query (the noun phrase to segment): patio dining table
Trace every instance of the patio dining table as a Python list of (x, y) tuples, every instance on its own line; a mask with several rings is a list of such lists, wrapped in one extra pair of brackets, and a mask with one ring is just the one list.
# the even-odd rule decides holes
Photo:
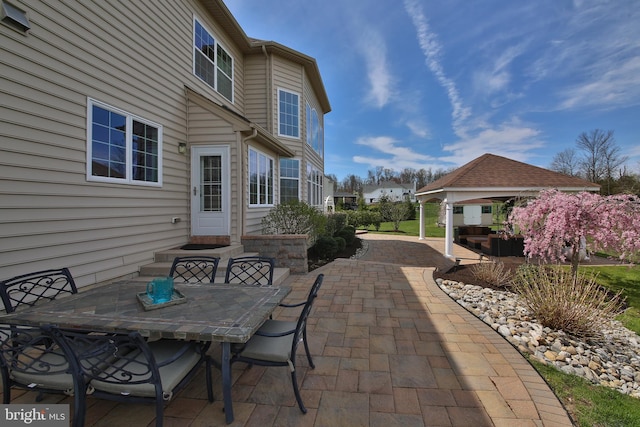
[(150, 339), (172, 339), (220, 342), (222, 346), (221, 368), (226, 422), (231, 423), (234, 418), (231, 397), (231, 377), (230, 348), (232, 343), (245, 343), (269, 317), (278, 305), (292, 290), (288, 287), (259, 287), (246, 285), (190, 284), (175, 284), (175, 289), (184, 295), (186, 302), (146, 311), (135, 294), (145, 292), (146, 282), (128, 280), (101, 286), (8, 315), (0, 316), (0, 323), (39, 326), (52, 324), (61, 328), (87, 330), (99, 332), (128, 332), (135, 331)]

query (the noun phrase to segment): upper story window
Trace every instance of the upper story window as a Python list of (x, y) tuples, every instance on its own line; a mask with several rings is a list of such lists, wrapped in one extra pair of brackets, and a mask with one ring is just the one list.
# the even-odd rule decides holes
[(307, 139), (307, 144), (321, 157), (323, 157), (324, 149), (324, 139), (323, 130), (320, 124), (318, 112), (307, 103), (306, 106)]
[(94, 181), (160, 186), (162, 182), (162, 126), (99, 102), (89, 99), (87, 117), (87, 179)]
[(278, 89), (278, 132), (279, 136), (285, 136), (295, 138), (300, 138), (300, 125), (299, 112), (300, 106), (299, 102), (300, 96), (296, 93), (287, 91), (283, 89)]
[(231, 102), (233, 102), (233, 58), (216, 40), (206, 28), (196, 19), (194, 19), (194, 74)]
[(300, 162), (298, 159), (286, 158), (280, 158), (280, 203), (285, 203), (294, 200), (299, 200), (300, 176)]
[(249, 148), (249, 206), (269, 206), (273, 205), (274, 181), (274, 160), (265, 154), (252, 148)]

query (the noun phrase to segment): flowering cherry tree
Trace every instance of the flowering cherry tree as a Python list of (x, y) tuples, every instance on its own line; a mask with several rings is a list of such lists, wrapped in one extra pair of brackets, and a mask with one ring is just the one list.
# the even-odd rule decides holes
[(536, 199), (528, 200), (523, 206), (514, 207), (507, 221), (512, 226), (517, 226), (524, 237), (524, 253), (531, 258), (535, 256), (550, 262), (570, 260), (573, 274), (577, 275), (581, 245), (592, 251), (612, 251), (618, 253), (622, 260), (637, 254), (640, 250), (640, 199), (632, 195), (613, 195), (604, 197), (594, 193), (584, 192), (573, 194), (561, 192), (557, 190), (543, 190)]

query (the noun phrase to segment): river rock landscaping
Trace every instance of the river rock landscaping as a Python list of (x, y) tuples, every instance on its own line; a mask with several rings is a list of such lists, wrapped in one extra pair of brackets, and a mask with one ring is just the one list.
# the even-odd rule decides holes
[(537, 323), (517, 295), (511, 292), (454, 281), (438, 277), (436, 282), (440, 288), (459, 304), (464, 307), (499, 333), (523, 354), (527, 354), (543, 363), (552, 365), (563, 372), (583, 377), (594, 383), (609, 387), (636, 398), (640, 398), (640, 339), (638, 335), (622, 326), (619, 321), (611, 321), (602, 332), (602, 337), (595, 339), (580, 339), (570, 336), (559, 330), (553, 330)]

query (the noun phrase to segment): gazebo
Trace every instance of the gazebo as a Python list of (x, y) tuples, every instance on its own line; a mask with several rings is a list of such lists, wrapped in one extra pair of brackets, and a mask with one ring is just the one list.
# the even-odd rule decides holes
[(486, 199), (504, 201), (514, 197), (527, 197), (536, 196), (540, 190), (552, 188), (565, 192), (600, 191), (600, 186), (588, 181), (492, 154), (484, 154), (441, 178), (418, 190), (416, 195), (420, 208), (420, 240), (424, 239), (424, 217), (423, 208), (425, 202), (435, 199), (442, 201), (445, 205), (445, 255), (453, 259), (453, 204), (472, 199)]

